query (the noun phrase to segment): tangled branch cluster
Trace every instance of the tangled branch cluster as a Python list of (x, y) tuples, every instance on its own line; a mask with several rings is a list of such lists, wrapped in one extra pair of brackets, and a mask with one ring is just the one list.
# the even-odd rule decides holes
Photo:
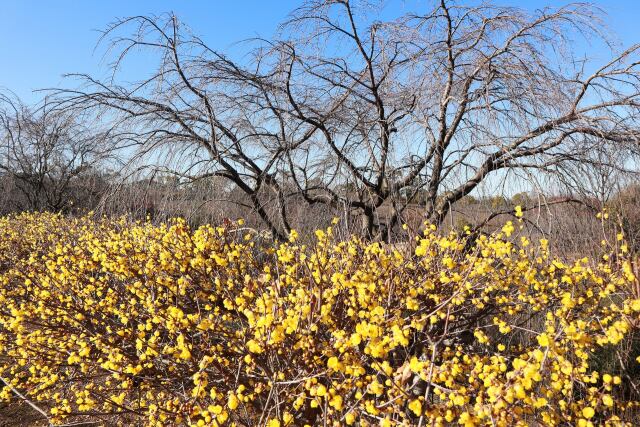
[(550, 254), (545, 240), (535, 243), (517, 235), (518, 224), (507, 223), (501, 232), (469, 242), (465, 235), (437, 235), (429, 226), (408, 250), (358, 240), (338, 241), (330, 229), (316, 232), (315, 243), (302, 246), (295, 232), (281, 245), (260, 248), (249, 236), (242, 237), (237, 222), (223, 227), (204, 226), (192, 231), (181, 219), (162, 225), (89, 218), (71, 219), (49, 214), (22, 214), (0, 219), (0, 376), (6, 384), (2, 398), (18, 393), (42, 410), (53, 424), (92, 419), (106, 423), (142, 422), (147, 425), (448, 425), (487, 425), (630, 424), (639, 409), (633, 374), (640, 351), (633, 337), (640, 323), (638, 285), (623, 239), (609, 245), (610, 254), (598, 262), (582, 259), (568, 264)]

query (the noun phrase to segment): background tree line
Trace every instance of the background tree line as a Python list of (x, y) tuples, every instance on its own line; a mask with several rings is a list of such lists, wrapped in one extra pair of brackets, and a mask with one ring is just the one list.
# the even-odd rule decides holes
[[(46, 91), (41, 104), (29, 108), (7, 92), (2, 98), (0, 171), (3, 188), (2, 210), (102, 211), (106, 213), (161, 217), (183, 215), (197, 222), (219, 222), (225, 218), (246, 217), (253, 228), (267, 230), (274, 238), (283, 239), (291, 229), (309, 230), (322, 226), (337, 215), (349, 231), (382, 241), (404, 240), (403, 222), (417, 229), (425, 219), (439, 226), (487, 225), (519, 203), (531, 216), (531, 227), (547, 233), (580, 219), (561, 212), (591, 212), (607, 204), (628, 207), (635, 202), (639, 143), (640, 81), (639, 46), (617, 47), (606, 34), (602, 12), (587, 4), (575, 4), (532, 12), (488, 3), (477, 5), (442, 0), (414, 12), (380, 20), (374, 4), (342, 0), (310, 0), (292, 12), (273, 38), (248, 41), (242, 60), (212, 49), (174, 15), (127, 17), (108, 26), (101, 39), (113, 56), (112, 77), (104, 81), (88, 75), (75, 75), (76, 86)], [(128, 56), (138, 54), (153, 57), (139, 82), (126, 83), (117, 77)], [(609, 58), (591, 59), (576, 55), (583, 40), (608, 46)], [(512, 197), (525, 182), (527, 192)]]

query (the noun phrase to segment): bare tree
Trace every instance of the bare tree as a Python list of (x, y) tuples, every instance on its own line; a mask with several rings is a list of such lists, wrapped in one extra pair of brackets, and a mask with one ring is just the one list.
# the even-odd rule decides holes
[(75, 115), (54, 110), (46, 98), (40, 107), (30, 108), (13, 96), (2, 94), (0, 100), (0, 172), (2, 176), (6, 203), (12, 204), (11, 209), (43, 210), (58, 211), (68, 210), (74, 203), (84, 205), (89, 197), (96, 202), (100, 195), (94, 194), (100, 184), (105, 184), (100, 180), (99, 163), (106, 160), (112, 148), (104, 134), (90, 131)]
[[(640, 135), (638, 123), (640, 88), (637, 44), (619, 53), (606, 41), (599, 11), (583, 3), (531, 12), (485, 3), (473, 7), (442, 0), (428, 10), (383, 21), (374, 20), (375, 6), (344, 0), (310, 0), (293, 12), (274, 40), (256, 40), (249, 56), (237, 61), (212, 49), (182, 26), (175, 16), (127, 18), (109, 26), (104, 36), (115, 53), (114, 78), (125, 57), (142, 48), (159, 54), (158, 68), (138, 84), (127, 86), (79, 75), (85, 84), (79, 89), (60, 91), (62, 106), (107, 112), (114, 126), (127, 129), (127, 137), (137, 141), (144, 152), (161, 147), (181, 154), (174, 171), (187, 180), (215, 176), (229, 180), (247, 196), (250, 204), (275, 235), (282, 239), (291, 227), (291, 203), (327, 204), (337, 213), (362, 218), (363, 233), (375, 238), (388, 238), (418, 194), (424, 201), (424, 218), (441, 225), (452, 206), (483, 183), (502, 182), (510, 177), (561, 174), (564, 166), (587, 161), (593, 149), (636, 155)], [(610, 56), (602, 63), (574, 57), (575, 39), (585, 39), (608, 45)]]

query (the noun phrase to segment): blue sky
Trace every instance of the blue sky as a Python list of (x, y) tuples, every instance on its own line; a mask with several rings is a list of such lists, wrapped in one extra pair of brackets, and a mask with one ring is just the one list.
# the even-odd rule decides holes
[[(32, 90), (67, 85), (62, 78), (63, 73), (78, 72), (102, 75), (105, 71), (101, 51), (93, 51), (100, 33), (96, 32), (117, 18), (141, 14), (156, 14), (173, 11), (212, 47), (223, 50), (240, 40), (256, 36), (269, 37), (291, 10), (300, 4), (300, 0), (185, 0), (181, 1), (145, 0), (74, 1), (70, 0), (43, 1), (23, 0), (0, 0), (0, 87), (10, 89), (29, 103), (39, 98)], [(598, 0), (594, 2), (608, 12), (607, 23), (624, 45), (640, 42), (640, 31), (637, 26), (640, 15), (640, 0)], [(539, 8), (548, 5), (561, 5), (567, 2), (552, 0), (496, 0), (497, 4), (516, 5), (529, 9)], [(398, 0), (389, 2), (388, 8), (416, 10), (414, 5), (424, 5), (425, 0)]]

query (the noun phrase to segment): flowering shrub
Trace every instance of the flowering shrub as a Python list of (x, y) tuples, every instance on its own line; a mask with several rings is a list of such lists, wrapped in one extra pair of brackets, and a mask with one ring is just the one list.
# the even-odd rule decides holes
[(0, 219), (0, 376), (5, 383), (3, 399), (19, 393), (43, 410), (54, 424), (86, 419), (121, 423), (142, 422), (147, 425), (450, 425), (612, 424), (632, 423), (638, 406), (630, 373), (636, 372), (638, 350), (632, 335), (640, 324), (638, 285), (622, 239), (611, 246), (611, 255), (595, 263), (583, 258), (569, 264), (551, 256), (544, 240), (536, 244), (514, 234), (518, 224), (507, 223), (501, 232), (469, 242), (463, 235), (438, 235), (429, 226), (410, 249), (402, 250), (357, 240), (337, 241), (330, 230), (317, 231), (314, 245), (299, 245), (295, 231), (287, 243), (259, 248), (249, 236), (241, 236), (236, 223), (223, 227), (204, 226), (192, 231), (181, 219), (164, 225), (88, 218), (71, 219), (49, 214), (23, 214)]

